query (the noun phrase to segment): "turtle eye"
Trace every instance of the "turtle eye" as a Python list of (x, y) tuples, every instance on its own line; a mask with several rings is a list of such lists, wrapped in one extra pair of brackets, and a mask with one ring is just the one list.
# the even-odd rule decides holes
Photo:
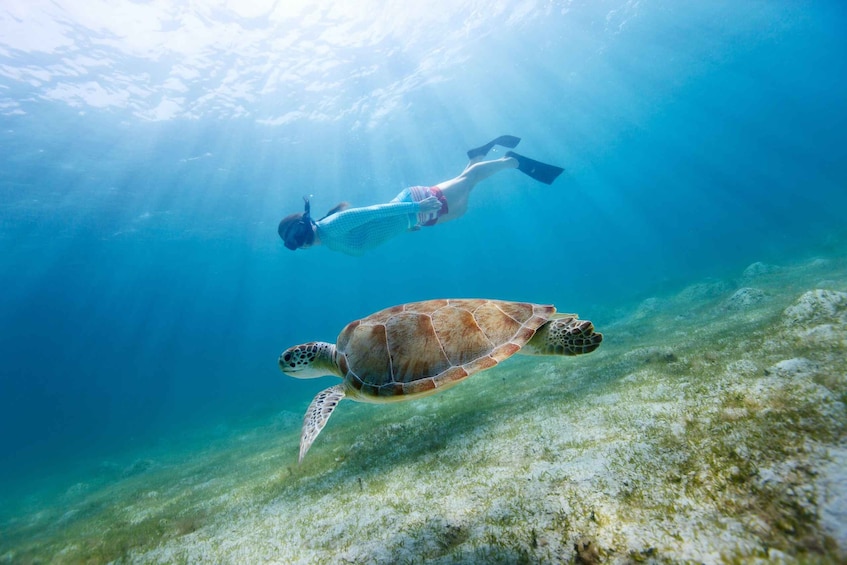
[(291, 354), (290, 352), (286, 352), (283, 357), (283, 359), (285, 362), (289, 362), (291, 358)]

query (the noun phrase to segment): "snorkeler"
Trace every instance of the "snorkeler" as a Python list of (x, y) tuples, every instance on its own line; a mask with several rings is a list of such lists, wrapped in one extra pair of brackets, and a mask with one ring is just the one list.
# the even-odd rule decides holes
[(515, 168), (534, 179), (549, 185), (563, 172), (562, 168), (536, 161), (510, 151), (501, 158), (486, 161), (482, 160), (495, 145), (513, 149), (520, 141), (519, 137), (503, 135), (482, 146), (468, 151), (469, 163), (459, 176), (430, 187), (418, 186), (405, 189), (388, 203), (350, 209), (348, 203), (342, 202), (317, 221), (310, 217), (310, 201), (305, 196), (305, 211), (286, 216), (279, 224), (278, 232), (286, 247), (291, 250), (322, 244), (329, 249), (353, 255), (360, 255), (401, 233), (454, 220), (466, 214), (470, 192), (479, 182), (503, 170)]

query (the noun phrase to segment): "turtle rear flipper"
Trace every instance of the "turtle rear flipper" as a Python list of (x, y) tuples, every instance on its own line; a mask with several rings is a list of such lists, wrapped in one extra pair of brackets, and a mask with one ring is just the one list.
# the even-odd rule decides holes
[(312, 444), (325, 425), (337, 405), (346, 395), (345, 389), (344, 385), (336, 385), (320, 392), (313, 400), (306, 412), (303, 423), (300, 446), (299, 459), (300, 463)]
[(539, 328), (534, 336), (519, 353), (530, 355), (561, 355), (570, 356), (584, 354), (592, 352), (598, 348), (602, 341), (603, 335), (594, 331), (593, 323), (587, 320), (580, 320), (574, 315), (555, 316)]

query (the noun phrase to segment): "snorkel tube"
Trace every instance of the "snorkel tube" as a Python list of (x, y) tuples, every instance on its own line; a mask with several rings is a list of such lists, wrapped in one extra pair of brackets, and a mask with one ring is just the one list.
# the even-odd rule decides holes
[(307, 196), (303, 196), (304, 204), (304, 212), (301, 218), (298, 222), (298, 226), (300, 231), (300, 237), (302, 241), (299, 246), (306, 244), (310, 245), (314, 242), (315, 236), (314, 229), (311, 227), (316, 223), (311, 219), (310, 212), (310, 199), (312, 195)]
[(307, 196), (303, 196), (304, 204), (304, 212), (302, 218), (305, 222), (311, 223), (310, 210), (310, 198), (313, 196), (311, 195)]

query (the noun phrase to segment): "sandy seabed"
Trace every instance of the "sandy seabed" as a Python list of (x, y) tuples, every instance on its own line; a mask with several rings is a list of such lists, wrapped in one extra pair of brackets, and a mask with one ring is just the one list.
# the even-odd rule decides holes
[(575, 358), (513, 358), (441, 395), (394, 405), (342, 404), (301, 465), (296, 463), (302, 413), (282, 412), (274, 420), (218, 438), (205, 448), (158, 459), (143, 459), (117, 473), (73, 484), (61, 497), (34, 501), (22, 512), (0, 523), (0, 563), (269, 563), (292, 564), (359, 563), (753, 563), (757, 562), (844, 563), (847, 553), (847, 260), (818, 258), (787, 266), (754, 263), (732, 280), (710, 280), (609, 313), (601, 325), (596, 313), (579, 311), (581, 317), (594, 320), (606, 339), (597, 353)]

